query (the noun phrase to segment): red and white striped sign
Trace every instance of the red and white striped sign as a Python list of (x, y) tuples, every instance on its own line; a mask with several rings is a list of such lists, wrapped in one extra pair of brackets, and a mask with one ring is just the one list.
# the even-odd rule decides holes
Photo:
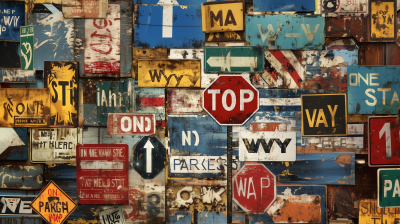
[(121, 113), (108, 113), (108, 120), (107, 131), (109, 135), (150, 135), (155, 134), (156, 130), (156, 125), (155, 114), (143, 114)]
[(109, 4), (107, 18), (105, 19), (86, 19), (85, 24), (85, 58), (84, 73), (120, 73), (120, 5), (113, 4)]

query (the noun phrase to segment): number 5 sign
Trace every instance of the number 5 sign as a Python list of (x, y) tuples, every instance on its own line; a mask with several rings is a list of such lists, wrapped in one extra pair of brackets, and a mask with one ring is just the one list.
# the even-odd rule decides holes
[(400, 125), (397, 124), (397, 117), (391, 116), (386, 116), (384, 117), (370, 117), (368, 125), (369, 127), (369, 166), (392, 166), (400, 164)]

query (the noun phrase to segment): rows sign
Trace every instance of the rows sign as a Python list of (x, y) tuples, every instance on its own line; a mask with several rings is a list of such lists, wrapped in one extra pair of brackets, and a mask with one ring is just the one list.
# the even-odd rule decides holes
[(80, 200), (79, 204), (128, 204), (129, 157), (129, 152), (128, 145), (124, 144), (77, 144), (77, 190), (78, 196)]
[(400, 125), (397, 124), (397, 118), (395, 117), (385, 116), (387, 117), (369, 117), (368, 128), (369, 126), (369, 166), (385, 166), (396, 165), (400, 164), (400, 156), (398, 152), (400, 148)]
[(397, 28), (396, 23), (397, 25), (397, 9), (396, 0), (383, 0), (385, 1), (377, 0), (369, 0), (370, 6), (370, 14), (369, 12), (370, 20), (370, 39), (374, 41), (388, 41), (392, 42), (396, 40)]
[(20, 29), (20, 37), (21, 57), (21, 70), (33, 70), (34, 56), (34, 41), (33, 43), (34, 37), (34, 26), (21, 26)]
[(220, 2), (204, 3), (202, 5), (202, 31), (208, 33), (217, 32), (240, 31), (244, 29), (244, 19), (243, 14), (244, 16), (243, 10), (244, 6), (242, 1), (238, 2), (228, 2), (218, 3)]
[(320, 15), (282, 15), (259, 15), (255, 16), (249, 15), (245, 18), (246, 23), (245, 27), (246, 39), (252, 47), (257, 45), (264, 46), (269, 49), (297, 50), (302, 49), (306, 50), (319, 49), (324, 49), (325, 39), (324, 31), (325, 23), (325, 19)]
[(108, 113), (107, 133), (110, 135), (150, 135), (155, 134), (156, 130), (156, 125), (155, 114), (143, 114), (121, 113)]
[(400, 74), (400, 66), (360, 66), (354, 65), (348, 67), (348, 74), (347, 78), (348, 88), (348, 114), (397, 114), (397, 108), (399, 104), (399, 98), (398, 93), (400, 93), (400, 77), (396, 74)]
[(377, 197), (378, 207), (399, 207), (400, 205), (400, 183), (399, 185), (400, 177), (400, 169), (396, 168), (398, 169), (378, 169), (378, 185), (378, 195)]

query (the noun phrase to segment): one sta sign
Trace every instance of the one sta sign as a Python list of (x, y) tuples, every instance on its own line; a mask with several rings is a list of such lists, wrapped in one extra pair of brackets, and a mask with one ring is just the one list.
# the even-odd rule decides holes
[(259, 91), (253, 87), (250, 82), (245, 79), (244, 77), (235, 75), (220, 75), (217, 79), (212, 82), (208, 88), (203, 91), (203, 109), (208, 112), (209, 115), (221, 125), (242, 125), (253, 115), (259, 110)]

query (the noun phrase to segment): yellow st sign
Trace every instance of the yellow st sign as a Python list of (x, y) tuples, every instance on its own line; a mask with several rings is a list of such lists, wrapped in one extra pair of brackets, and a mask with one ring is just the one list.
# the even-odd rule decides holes
[(205, 33), (219, 32), (236, 31), (240, 31), (244, 29), (244, 21), (243, 2), (233, 2), (235, 3), (229, 2), (223, 3), (217, 2), (219, 3), (202, 3), (202, 28)]

